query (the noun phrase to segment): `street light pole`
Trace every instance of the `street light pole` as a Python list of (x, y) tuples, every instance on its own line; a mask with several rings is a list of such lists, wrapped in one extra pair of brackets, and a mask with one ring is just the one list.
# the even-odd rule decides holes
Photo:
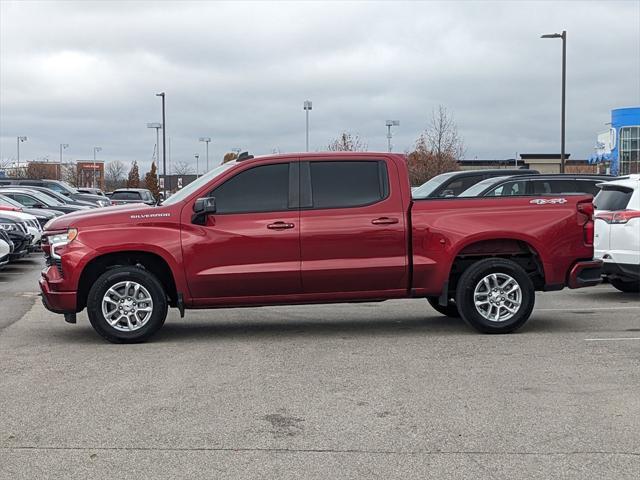
[(63, 154), (63, 150), (69, 147), (69, 144), (60, 144), (60, 153), (59, 172), (59, 179), (61, 179), (62, 174)]
[(206, 144), (206, 172), (210, 171), (209, 170), (209, 159), (208, 146), (210, 141), (211, 143), (211, 138), (209, 137), (200, 137), (199, 140), (201, 142), (205, 142)]
[(196, 153), (194, 156), (195, 156), (196, 162), (196, 176), (198, 179), (199, 175), (199, 154)]
[(166, 190), (166, 185), (167, 181), (166, 174), (166, 129), (165, 106), (165, 92), (162, 92), (155, 95), (162, 97), (162, 119), (163, 141), (163, 198), (167, 199)]
[(20, 143), (23, 142), (27, 141), (27, 137), (25, 136), (18, 136), (17, 139), (17, 167), (19, 170), (20, 164)]
[(306, 113), (306, 150), (308, 153), (309, 149), (309, 113), (312, 109), (312, 102), (309, 100), (305, 100), (303, 104), (303, 108)]
[(541, 38), (562, 38), (562, 83), (561, 106), (561, 170), (560, 168), (561, 173), (565, 173), (565, 165), (566, 161), (565, 156), (565, 123), (566, 101), (566, 48), (567, 32), (563, 30), (561, 34), (555, 33), (542, 35)]
[(96, 145), (93, 149), (93, 188), (96, 188), (95, 184), (96, 182), (96, 152), (98, 152), (102, 150), (102, 148)]
[(399, 126), (399, 121), (397, 120), (386, 120), (386, 124), (388, 131), (387, 135), (388, 143), (388, 152), (392, 152), (392, 146), (391, 141), (392, 137), (391, 128), (393, 126)]

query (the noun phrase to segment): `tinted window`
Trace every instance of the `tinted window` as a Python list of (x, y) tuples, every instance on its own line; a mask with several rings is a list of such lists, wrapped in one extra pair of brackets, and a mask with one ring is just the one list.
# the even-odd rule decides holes
[(603, 187), (594, 200), (595, 208), (599, 210), (608, 210), (613, 211), (626, 209), (629, 202), (633, 194), (633, 190), (625, 187)]
[(585, 193), (590, 194), (594, 196), (600, 192), (600, 188), (596, 185), (602, 181), (581, 180), (577, 180), (576, 183), (577, 187), (576, 191), (579, 193)]
[(279, 164), (260, 166), (241, 172), (211, 192), (210, 196), (216, 197), (216, 213), (233, 213), (279, 211), (288, 209), (289, 166), (287, 163)]
[(312, 202), (314, 208), (333, 208), (362, 206), (374, 203), (381, 200), (387, 196), (388, 184), (385, 162), (371, 161), (333, 161), (331, 162), (310, 162)]
[(526, 181), (514, 181), (512, 182), (504, 183), (486, 194), (486, 196), (521, 196), (526, 195)]
[(575, 193), (576, 189), (575, 180), (554, 180), (549, 180), (551, 191), (551, 193)]
[(141, 196), (140, 192), (114, 192), (111, 198), (114, 200), (141, 200)]

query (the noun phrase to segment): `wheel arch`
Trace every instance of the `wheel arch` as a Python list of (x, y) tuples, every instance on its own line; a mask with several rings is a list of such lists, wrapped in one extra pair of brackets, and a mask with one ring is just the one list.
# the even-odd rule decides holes
[(146, 251), (134, 250), (126, 250), (99, 255), (91, 259), (84, 267), (78, 281), (77, 311), (80, 311), (86, 307), (87, 300), (91, 287), (100, 275), (110, 269), (121, 266), (137, 266), (152, 273), (161, 283), (167, 295), (169, 305), (178, 306), (178, 293), (175, 279), (169, 263), (159, 254)]
[(545, 284), (545, 277), (544, 262), (540, 255), (539, 250), (529, 239), (508, 236), (500, 238), (472, 238), (459, 245), (452, 258), (447, 279), (448, 293), (454, 291), (460, 277), (469, 266), (480, 260), (488, 258), (500, 258), (513, 260), (518, 264), (528, 273), (537, 289), (543, 289)]

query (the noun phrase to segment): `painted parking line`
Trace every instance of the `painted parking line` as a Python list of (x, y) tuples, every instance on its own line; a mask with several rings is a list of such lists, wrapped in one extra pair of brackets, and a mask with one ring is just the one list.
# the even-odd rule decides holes
[(619, 337), (617, 338), (596, 338), (584, 339), (584, 341), (592, 342), (601, 341), (619, 341), (636, 340), (636, 341), (640, 340), (640, 337)]
[(554, 308), (536, 308), (533, 312), (542, 311), (560, 311), (569, 312), (596, 311), (619, 310), (627, 310), (640, 309), (640, 304), (637, 306), (609, 307), (596, 307), (592, 308), (584, 307), (576, 307)]

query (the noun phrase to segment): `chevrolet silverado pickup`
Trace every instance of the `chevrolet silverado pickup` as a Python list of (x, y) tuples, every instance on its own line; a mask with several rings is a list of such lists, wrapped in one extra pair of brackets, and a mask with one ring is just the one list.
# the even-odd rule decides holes
[(341, 302), (378, 301), (403, 298), (425, 298), (441, 314), (460, 317), (484, 334), (513, 332), (527, 321), (534, 307), (535, 292), (594, 285), (600, 281), (601, 262), (593, 260), (593, 207), (590, 195), (545, 195), (510, 197), (411, 199), (405, 156), (396, 154), (337, 152), (254, 157), (242, 154), (238, 160), (218, 166), (156, 206), (122, 205), (69, 214), (48, 222), (42, 242), (47, 262), (39, 281), (45, 306), (72, 324), (85, 307), (94, 330), (111, 342), (128, 343), (145, 341), (162, 327), (170, 306), (184, 314), (185, 309)]

